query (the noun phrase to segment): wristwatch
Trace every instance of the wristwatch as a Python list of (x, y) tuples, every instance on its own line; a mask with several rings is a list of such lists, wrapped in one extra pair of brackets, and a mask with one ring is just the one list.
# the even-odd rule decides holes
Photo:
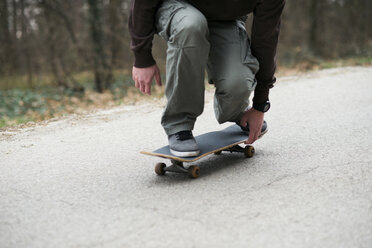
[(267, 102), (259, 103), (255, 103), (254, 101), (253, 106), (253, 108), (259, 111), (264, 113), (268, 111), (269, 110), (271, 105), (270, 106), (270, 101), (265, 101)]

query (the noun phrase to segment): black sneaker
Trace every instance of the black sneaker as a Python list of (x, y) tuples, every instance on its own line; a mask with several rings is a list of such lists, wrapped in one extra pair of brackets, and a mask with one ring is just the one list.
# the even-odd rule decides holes
[[(266, 121), (264, 120), (262, 127), (260, 136), (258, 137), (260, 138), (265, 134), (266, 134), (268, 130), (268, 126)], [(249, 135), (249, 126), (247, 122), (247, 126), (245, 127), (243, 127), (239, 124), (241, 123), (236, 122), (237, 125), (245, 132)]]
[(186, 131), (181, 131), (175, 134), (171, 135), (168, 136), (169, 145), (170, 151), (173, 155), (180, 157), (190, 157), (199, 155), (200, 151), (191, 131), (185, 130)]

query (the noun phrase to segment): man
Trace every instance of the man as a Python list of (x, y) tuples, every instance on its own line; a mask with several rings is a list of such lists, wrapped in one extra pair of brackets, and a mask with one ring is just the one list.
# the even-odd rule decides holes
[[(276, 80), (274, 76), (276, 66), (275, 59), (280, 27), (281, 14), (286, 0), (132, 0), (129, 21), (129, 29), (132, 37), (131, 48), (136, 56), (132, 72), (136, 87), (146, 94), (151, 94), (151, 84), (154, 78), (158, 85), (162, 85), (159, 69), (151, 53), (153, 36), (157, 33), (168, 42), (166, 73), (166, 89), (165, 93), (168, 101), (163, 114), (161, 122), (168, 137), (170, 149), (173, 154), (179, 156), (196, 156), (200, 152), (192, 133), (193, 128), (197, 117), (202, 113), (204, 105), (204, 74), (207, 69), (210, 84), (214, 84), (216, 88), (214, 103), (215, 114), (219, 123), (229, 122), (235, 122), (250, 134), (247, 143), (252, 143), (268, 130), (263, 114), (270, 108), (269, 95), (269, 90)], [(243, 25), (247, 15), (252, 12), (254, 15), (251, 42)], [(253, 107), (249, 108), (249, 95), (254, 90)]]

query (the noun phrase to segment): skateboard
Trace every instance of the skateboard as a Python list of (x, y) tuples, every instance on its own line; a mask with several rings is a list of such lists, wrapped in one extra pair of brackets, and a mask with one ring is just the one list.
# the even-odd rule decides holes
[(219, 155), (224, 151), (242, 153), (248, 158), (253, 157), (255, 150), (252, 145), (247, 145), (243, 147), (239, 145), (248, 139), (248, 135), (237, 125), (235, 124), (219, 131), (209, 132), (195, 137), (201, 153), (197, 156), (191, 157), (179, 157), (170, 153), (169, 146), (165, 146), (151, 152), (142, 151), (141, 153), (147, 155), (159, 157), (171, 160), (171, 164), (169, 167), (164, 163), (157, 163), (155, 166), (155, 173), (158, 175), (163, 175), (167, 172), (183, 173), (187, 174), (192, 178), (197, 178), (200, 174), (200, 166), (192, 165), (185, 168), (183, 164), (186, 163), (192, 163), (202, 158), (211, 154)]

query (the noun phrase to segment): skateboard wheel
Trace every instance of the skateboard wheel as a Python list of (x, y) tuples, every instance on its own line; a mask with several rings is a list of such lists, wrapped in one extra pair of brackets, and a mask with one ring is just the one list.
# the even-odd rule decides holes
[(155, 167), (155, 173), (158, 175), (163, 175), (165, 174), (165, 170), (164, 170), (166, 166), (166, 164), (164, 163), (157, 163)]
[(253, 156), (255, 152), (255, 150), (253, 146), (248, 145), (248, 147), (247, 145), (244, 149), (244, 155), (248, 158), (254, 157)]
[(220, 155), (222, 152), (223, 151), (219, 151), (214, 153), (216, 155)]
[(197, 166), (190, 166), (188, 169), (188, 175), (192, 178), (198, 178), (200, 174), (200, 168)]

